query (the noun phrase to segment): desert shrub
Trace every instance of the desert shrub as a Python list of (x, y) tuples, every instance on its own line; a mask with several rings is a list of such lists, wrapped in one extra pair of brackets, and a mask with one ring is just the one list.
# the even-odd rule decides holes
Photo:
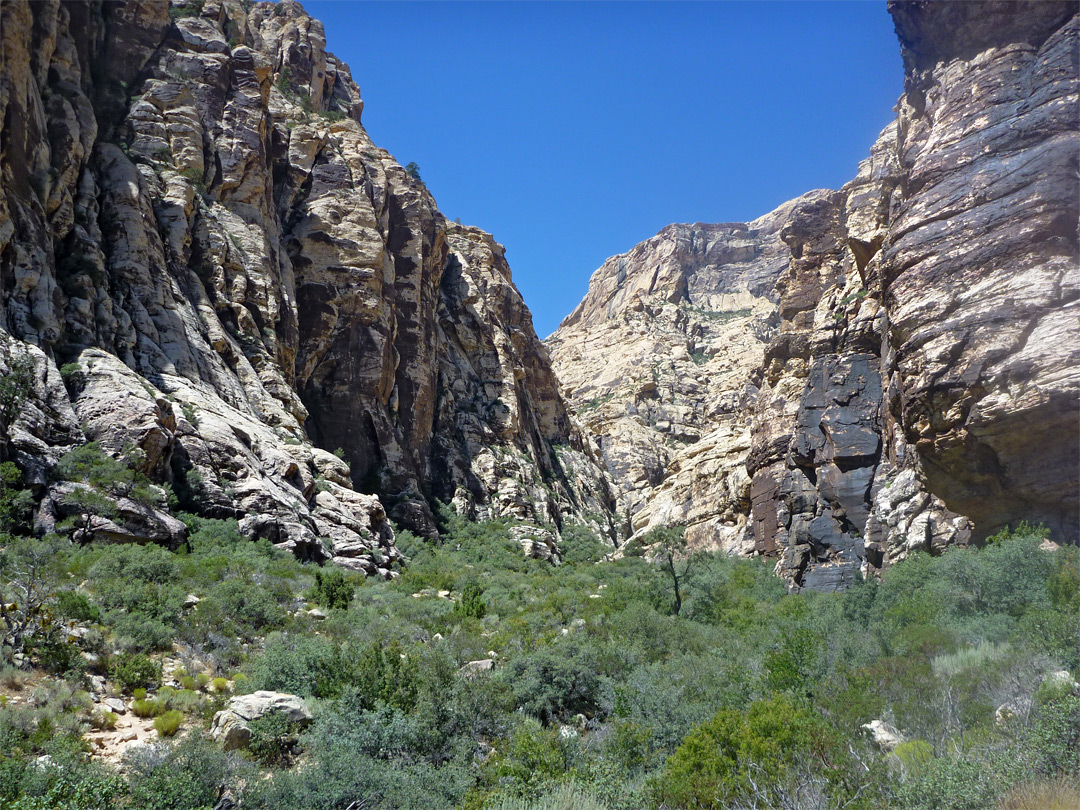
[(504, 754), (495, 761), (493, 768), (499, 783), (510, 787), (512, 792), (529, 796), (537, 796), (544, 785), (565, 776), (571, 767), (573, 743), (559, 735), (558, 730), (545, 728), (531, 717), (516, 726), (510, 738)]
[[(204, 621), (211, 620), (219, 629), (232, 635), (238, 635), (250, 640), (284, 624), (285, 614), (266, 587), (250, 579), (233, 578), (220, 583), (199, 603), (198, 609)], [(212, 611), (217, 615), (212, 617)]]
[(106, 453), (98, 442), (89, 442), (67, 452), (54, 467), (52, 474), (56, 479), (61, 480), (87, 483), (93, 487), (118, 495), (126, 495), (137, 485), (148, 483), (146, 477), (136, 471), (132, 462), (134, 457), (131, 450), (123, 460), (112, 457)]
[(192, 18), (200, 15), (204, 4), (204, 0), (189, 0), (183, 5), (171, 5), (169, 9), (170, 17), (174, 20), (184, 18)]
[(153, 724), (155, 729), (161, 737), (170, 737), (176, 734), (184, 720), (184, 714), (177, 710), (169, 710), (155, 717)]
[(1049, 776), (1067, 775), (1080, 778), (1080, 698), (1069, 694), (1054, 695), (1043, 693), (1043, 702), (1035, 708), (1030, 729), (1026, 733), (1025, 741), (1030, 763), (1036, 772)]
[(11, 532), (16, 532), (27, 527), (27, 520), (34, 505), (33, 493), (28, 489), (21, 488), (22, 482), (22, 473), (14, 463), (9, 461), (0, 463), (0, 534)]
[(352, 682), (356, 685), (363, 707), (373, 709), (378, 701), (410, 712), (417, 702), (417, 674), (415, 663), (405, 654), (401, 645), (395, 639), (387, 644), (376, 642), (367, 646), (359, 656)]
[(984, 810), (993, 806), (999, 790), (993, 771), (980, 761), (959, 758), (945, 757), (927, 762), (914, 777), (905, 782), (899, 790), (900, 806), (912, 810)]
[(355, 678), (355, 663), (340, 645), (321, 637), (302, 637), (274, 634), (269, 637), (262, 655), (253, 662), (249, 669), (250, 680), (243, 685), (252, 690), (266, 689), (285, 692), (306, 697), (334, 697)]
[(50, 764), (25, 768), (20, 785), (21, 798), (6, 806), (10, 810), (111, 810), (120, 804), (126, 792), (126, 786), (119, 776), (96, 764), (85, 764), (71, 754), (56, 756)]
[(818, 683), (824, 673), (822, 659), (826, 648), (824, 637), (805, 627), (783, 628), (777, 647), (766, 654), (764, 662), (768, 672), (767, 684), (773, 691), (805, 691)]
[(145, 655), (140, 653), (119, 656), (112, 664), (110, 673), (122, 690), (129, 691), (137, 687), (148, 688), (157, 687), (161, 682), (161, 664)]
[(514, 658), (504, 669), (502, 674), (518, 705), (526, 712), (547, 725), (557, 719), (580, 713), (590, 716), (600, 714), (603, 697), (603, 684), (598, 675), (591, 652), (584, 646), (569, 641), (532, 654)]
[(997, 810), (1073, 810), (1080, 807), (1080, 785), (1075, 781), (1064, 778), (1027, 781), (1015, 786), (1005, 795), (997, 806)]
[(327, 746), (314, 749), (314, 762), (308, 767), (277, 772), (270, 780), (256, 780), (244, 794), (244, 806), (261, 810), (300, 807), (316, 810), (334, 810), (351, 806), (382, 810), (452, 810), (458, 806), (471, 780), (468, 765), (454, 760), (437, 767), (429, 762), (376, 758), (360, 755), (341, 742), (327, 740)]
[(456, 616), (467, 618), (482, 619), (486, 613), (486, 606), (482, 598), (484, 588), (476, 582), (468, 582), (462, 591), (460, 599), (454, 606), (452, 613)]
[(608, 805), (599, 800), (593, 792), (574, 782), (560, 784), (545, 792), (539, 798), (531, 799), (520, 797), (504, 797), (484, 804), (491, 810), (608, 810)]
[(296, 728), (282, 712), (272, 712), (250, 722), (251, 736), (248, 743), (248, 750), (254, 759), (265, 766), (280, 767), (288, 764), (292, 749), (296, 742)]
[(82, 553), (91, 561), (87, 576), (93, 587), (92, 600), (102, 611), (101, 622), (111, 627), (127, 648), (142, 651), (167, 649), (171, 644), (181, 620), (185, 590), (178, 584), (179, 570), (174, 555), (157, 545), (132, 545), (107, 546), (86, 550)]
[(331, 609), (347, 609), (354, 596), (354, 588), (340, 569), (334, 568), (324, 571), (318, 569), (315, 573), (316, 584), (314, 590), (315, 601), (324, 606)]
[(220, 787), (225, 784), (235, 784), (250, 776), (249, 769), (237, 758), (229, 755), (199, 732), (188, 732), (175, 742), (161, 742), (153, 745), (133, 747), (124, 757), (132, 806), (149, 810), (187, 810), (212, 807), (216, 804)]
[(651, 785), (655, 797), (673, 808), (724, 808), (735, 799), (750, 792), (753, 780), (765, 785), (780, 784), (793, 763), (801, 758), (811, 757), (820, 763), (838, 760), (841, 754), (824, 723), (807, 710), (796, 706), (783, 696), (754, 701), (745, 711), (722, 709), (708, 722), (692, 731), (668, 761), (662, 775)]
[(560, 543), (560, 548), (564, 564), (573, 564), (597, 561), (612, 550), (612, 546), (603, 542), (595, 533), (587, 527), (579, 524), (565, 523), (561, 531), (562, 539)]
[(37, 634), (27, 642), (26, 649), (37, 658), (38, 665), (43, 669), (51, 673), (62, 675), (66, 674), (76, 675), (86, 667), (79, 648), (76, 644), (65, 641), (61, 632), (43, 632)]
[(57, 593), (57, 610), (60, 615), (77, 621), (94, 622), (99, 621), (101, 613), (99, 608), (91, 602), (86, 595), (77, 591), (65, 590)]
[(215, 693), (223, 693), (227, 691), (228, 687), (228, 680), (223, 677), (216, 677), (211, 680), (211, 685)]
[(92, 714), (91, 719), (91, 725), (95, 728), (103, 730), (114, 730), (120, 717), (112, 711), (104, 710), (106, 711), (97, 711)]
[(934, 758), (933, 746), (924, 740), (911, 740), (898, 744), (892, 753), (900, 765), (904, 774), (909, 775), (919, 775)]
[(148, 718), (157, 717), (161, 715), (166, 711), (164, 703), (158, 700), (142, 699), (133, 700), (131, 707), (133, 714), (141, 718)]

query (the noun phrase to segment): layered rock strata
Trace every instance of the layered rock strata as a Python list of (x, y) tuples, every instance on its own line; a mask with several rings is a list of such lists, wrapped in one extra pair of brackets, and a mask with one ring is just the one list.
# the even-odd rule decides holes
[[(637, 417), (645, 386), (624, 384), (649, 366), (671, 364), (680, 377), (694, 369), (677, 361), (692, 350), (674, 312), (693, 287), (737, 285), (744, 276), (738, 261), (702, 262), (694, 252), (663, 246), (678, 233), (702, 233), (706, 226), (674, 226), (596, 271), (587, 297), (551, 340), (556, 365), (578, 410), (602, 437), (604, 454), (621, 494), (631, 533), (662, 523), (685, 523), (694, 542), (776, 557), (778, 571), (793, 587), (838, 588), (915, 550), (965, 543), (1024, 520), (1048, 525), (1057, 539), (1075, 542), (1078, 536), (1080, 359), (1077, 224), (1077, 15), (1074, 3), (890, 3), (905, 61), (906, 83), (897, 121), (884, 131), (854, 180), (837, 192), (816, 192), (786, 205), (774, 229), (766, 282), (755, 294), (758, 360), (736, 365), (733, 379), (717, 369), (693, 380), (699, 398), (739, 402), (726, 421), (727, 466), (707, 447), (664, 448), (670, 424), (686, 437), (717, 424), (693, 408), (663, 421)], [(698, 528), (718, 506), (729, 515), (726, 532)], [(610, 363), (613, 347), (635, 347), (624, 365)], [(661, 403), (677, 403), (676, 393), (661, 393)]]
[(750, 445), (748, 410), (757, 391), (748, 383), (778, 322), (776, 281), (787, 266), (790, 253), (780, 236), (796, 207), (819, 199), (828, 192), (813, 192), (750, 223), (671, 225), (628, 253), (613, 257), (594, 273), (587, 296), (547, 341), (555, 368), (579, 417), (597, 437), (604, 460), (617, 485), (622, 534), (629, 537), (659, 525), (685, 524), (692, 546), (748, 551), (749, 480), (744, 466)]
[[(384, 572), (396, 556), (390, 520), (431, 534), (433, 498), (454, 500), (464, 512), (529, 519), (555, 539), (562, 520), (586, 520), (605, 530), (611, 513), (604, 475), (566, 413), (545, 356), (497, 245), (483, 233), (448, 225), (425, 186), (370, 140), (360, 121), (364, 103), (347, 67), (326, 51), (324, 30), (291, 0), (275, 3), (206, 2), (4, 3), (0, 87), (0, 289), (4, 372), (32, 357), (33, 389), (18, 417), (3, 427), (3, 455), (16, 461), (42, 501), (38, 524), (46, 530), (66, 500), (48, 474), (61, 454), (91, 439), (115, 455), (137, 447), (142, 471), (159, 484), (170, 484), (187, 508), (208, 516), (240, 518), (241, 529), (312, 558), (336, 561), (369, 573)], [(162, 540), (169, 532), (168, 516), (155, 509), (158, 527), (80, 526), (88, 537)]]

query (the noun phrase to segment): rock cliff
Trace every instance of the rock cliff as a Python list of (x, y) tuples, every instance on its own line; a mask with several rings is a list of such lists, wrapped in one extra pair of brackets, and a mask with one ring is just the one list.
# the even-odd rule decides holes
[[(603, 453), (629, 517), (627, 535), (660, 523), (685, 523), (692, 543), (776, 557), (778, 571), (794, 587), (837, 588), (914, 550), (970, 542), (1023, 519), (1047, 524), (1058, 539), (1077, 542), (1080, 345), (1078, 314), (1077, 15), (1075, 4), (894, 2), (889, 4), (904, 55), (906, 82), (896, 122), (885, 129), (855, 178), (838, 192), (814, 192), (744, 226), (672, 226), (594, 273), (587, 297), (550, 340), (557, 370), (577, 411), (601, 437)], [(691, 314), (703, 291), (743, 294), (743, 304), (717, 307), (740, 315), (718, 326)], [(719, 233), (729, 235), (725, 251), (708, 252)], [(737, 232), (747, 253), (734, 251)]]
[[(0, 130), (0, 365), (7, 376), (28, 376), (30, 390), (0, 427), (0, 455), (15, 461), (40, 500), (38, 528), (53, 528), (71, 512), (70, 482), (56, 482), (55, 463), (71, 449), (93, 439), (112, 456), (124, 455), (155, 483), (170, 485), (183, 507), (211, 517), (239, 517), (242, 530), (311, 557), (383, 574), (396, 555), (389, 518), (424, 533), (434, 532), (430, 506), (437, 497), (477, 516), (511, 516), (535, 523), (548, 554), (563, 520), (581, 520), (607, 531), (611, 510), (605, 475), (568, 415), (546, 356), (498, 246), (487, 234), (447, 223), (425, 186), (370, 140), (360, 121), (364, 103), (347, 67), (325, 50), (325, 31), (296, 4), (184, 0), (173, 2), (3, 4)], [(180, 542), (185, 528), (166, 513), (163, 501), (73, 518), (81, 537)]]
[(659, 525), (684, 524), (693, 545), (748, 551), (746, 526), (749, 509), (749, 479), (744, 466), (751, 439), (746, 414), (754, 392), (749, 382), (777, 325), (777, 280), (787, 265), (789, 252), (780, 235), (799, 203), (818, 199), (826, 192), (814, 192), (750, 223), (671, 225), (628, 253), (613, 257), (594, 273), (587, 296), (548, 340), (555, 368), (580, 419), (598, 439), (600, 450), (617, 487), (623, 534), (631, 535)]

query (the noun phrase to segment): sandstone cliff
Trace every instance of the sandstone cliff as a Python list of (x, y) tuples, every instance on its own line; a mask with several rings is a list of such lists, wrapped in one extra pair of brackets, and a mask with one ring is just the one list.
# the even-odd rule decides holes
[[(605, 477), (571, 420), (498, 245), (484, 233), (447, 224), (427, 189), (370, 140), (361, 123), (363, 103), (347, 67), (325, 50), (325, 31), (296, 4), (190, 0), (173, 3), (4, 3), (2, 10), (0, 253), (0, 364), (7, 373), (32, 357), (32, 395), (1, 430), (0, 455), (15, 460), (40, 499), (38, 527), (52, 529), (71, 501), (49, 470), (70, 448), (95, 439), (114, 456), (137, 447), (137, 464), (155, 483), (170, 484), (185, 506), (208, 516), (236, 516), (246, 534), (373, 573), (396, 557), (388, 515), (411, 529), (432, 532), (431, 503), (435, 497), (482, 516), (510, 516), (535, 522), (547, 554), (563, 520), (587, 520), (606, 531), (611, 510)], [(141, 504), (137, 509), (75, 519), (84, 537), (179, 542), (184, 529), (162, 509)]]
[[(897, 121), (883, 132), (854, 180), (837, 192), (813, 192), (742, 228), (755, 270), (734, 252), (706, 257), (708, 235), (738, 232), (730, 226), (674, 226), (596, 271), (586, 298), (550, 340), (557, 369), (579, 414), (597, 431), (633, 533), (661, 523), (685, 523), (693, 543), (777, 557), (778, 571), (794, 587), (834, 588), (918, 549), (964, 543), (1023, 520), (1048, 524), (1057, 539), (1077, 541), (1080, 365), (1077, 246), (1077, 16), (1075, 3), (890, 3), (908, 74)], [(720, 327), (693, 319), (694, 290), (743, 291), (746, 309)], [(725, 347), (704, 351), (702, 337)]]
[(548, 340), (557, 373), (580, 418), (598, 438), (604, 459), (616, 483), (624, 534), (640, 533), (656, 525), (682, 524), (694, 545), (746, 551), (749, 480), (744, 466), (751, 439), (746, 414), (755, 393), (748, 383), (776, 326), (776, 283), (790, 256), (780, 234), (799, 202), (817, 200), (825, 192), (813, 192), (751, 223), (672, 225), (628, 253), (613, 257), (594, 273), (587, 296)]

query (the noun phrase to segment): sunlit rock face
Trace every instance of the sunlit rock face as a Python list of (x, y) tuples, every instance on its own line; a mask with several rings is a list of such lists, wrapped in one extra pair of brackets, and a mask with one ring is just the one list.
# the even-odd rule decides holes
[(580, 419), (597, 438), (605, 462), (617, 485), (622, 534), (629, 537), (659, 525), (685, 524), (692, 546), (748, 551), (749, 480), (744, 467), (750, 443), (748, 412), (758, 392), (751, 379), (777, 326), (777, 280), (787, 267), (790, 254), (780, 235), (799, 203), (818, 199), (829, 192), (814, 192), (750, 223), (671, 225), (625, 254), (613, 257), (594, 273), (587, 296), (547, 341), (555, 368)]
[(897, 120), (883, 131), (854, 179), (838, 191), (813, 192), (748, 225), (672, 226), (596, 271), (587, 296), (549, 341), (557, 371), (578, 414), (596, 432), (620, 497), (627, 536), (664, 523), (685, 524), (695, 544), (775, 557), (778, 572), (791, 586), (835, 590), (917, 550), (967, 543), (1022, 520), (1046, 523), (1060, 540), (1077, 540), (1080, 361), (1077, 244), (1077, 12), (1071, 3), (891, 3), (907, 72)]
[[(1, 362), (6, 371), (28, 350), (36, 360), (35, 392), (1, 448), (33, 474), (40, 495), (49, 487), (46, 472), (66, 449), (94, 438), (113, 454), (132, 446), (142, 449), (146, 474), (184, 494), (187, 507), (209, 516), (241, 518), (241, 529), (315, 559), (330, 559), (368, 573), (384, 572), (396, 556), (390, 520), (430, 534), (435, 497), (480, 516), (512, 516), (533, 522), (557, 539), (562, 522), (587, 520), (606, 533), (610, 528), (610, 498), (603, 472), (569, 416), (498, 245), (484, 233), (447, 224), (426, 187), (371, 141), (361, 123), (363, 101), (347, 67), (325, 50), (325, 32), (299, 5), (208, 0), (204, 3), (5, 3), (3, 7), (2, 147), (0, 205)], [(78, 368), (79, 386), (63, 386), (58, 367)]]
[(930, 487), (953, 509), (972, 517), (979, 537), (1020, 519), (1046, 523), (1058, 537), (1077, 539), (1080, 489), (1077, 485), (1080, 376), (1080, 270), (1077, 265), (1078, 183), (1078, 15), (1074, 2), (890, 4), (908, 73), (900, 105), (897, 153), (902, 179), (883, 260), (895, 381), (890, 407), (921, 461)]

